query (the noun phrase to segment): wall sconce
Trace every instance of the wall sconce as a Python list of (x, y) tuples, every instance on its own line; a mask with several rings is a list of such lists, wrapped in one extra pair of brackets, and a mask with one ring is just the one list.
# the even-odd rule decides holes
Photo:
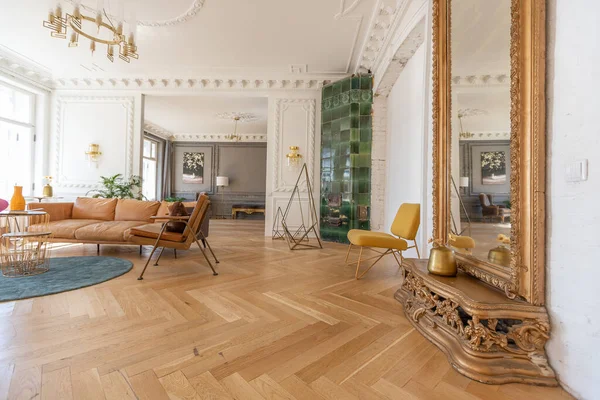
[(291, 146), (289, 147), (290, 153), (286, 154), (287, 162), (287, 166), (291, 168), (296, 168), (300, 166), (302, 161), (302, 157), (303, 157), (299, 152), (299, 147), (297, 146)]
[(89, 144), (88, 149), (85, 153), (87, 159), (90, 164), (92, 163), (96, 163), (97, 164), (99, 160), (99, 158), (102, 154), (103, 153), (99, 151), (99, 145), (97, 144)]

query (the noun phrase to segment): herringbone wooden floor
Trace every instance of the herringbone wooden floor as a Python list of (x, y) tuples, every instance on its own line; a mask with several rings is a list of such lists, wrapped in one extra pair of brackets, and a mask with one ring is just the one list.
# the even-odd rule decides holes
[[(104, 247), (101, 254), (127, 258), (135, 263), (134, 271), (104, 284), (54, 296), (0, 304), (0, 399), (231, 399), (246, 400), (279, 399), (561, 399), (570, 398), (561, 388), (544, 388), (522, 385), (489, 386), (472, 381), (453, 371), (442, 353), (418, 334), (404, 318), (401, 306), (391, 297), (402, 282), (392, 259), (371, 271), (362, 281), (355, 281), (353, 268), (344, 266), (345, 245), (327, 244), (324, 250), (290, 252), (285, 243), (264, 238), (262, 222), (240, 221), (211, 221), (211, 242), (221, 260), (218, 268), (220, 275), (213, 278), (197, 250), (181, 253), (177, 261), (166, 251), (160, 267), (150, 267), (143, 282), (135, 280), (144, 262), (136, 247)], [(95, 246), (72, 245), (54, 251), (53, 256), (95, 255)]]

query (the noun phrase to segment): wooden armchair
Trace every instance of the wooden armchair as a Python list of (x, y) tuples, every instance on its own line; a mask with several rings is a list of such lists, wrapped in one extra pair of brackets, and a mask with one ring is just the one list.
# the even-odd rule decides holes
[(501, 219), (502, 223), (504, 223), (506, 217), (510, 217), (511, 213), (511, 210), (502, 205), (497, 205), (493, 204), (492, 194), (480, 193), (479, 198), (482, 209), (482, 213), (483, 219), (497, 217)]
[[(149, 224), (130, 229), (130, 241), (140, 245), (152, 245), (153, 247), (149, 257), (138, 280), (142, 280), (149, 263), (157, 248), (162, 247), (162, 250), (154, 265), (158, 265), (158, 261), (165, 248), (171, 248), (175, 250), (188, 250), (195, 242), (201, 251), (205, 259), (208, 263), (214, 275), (218, 275), (200, 243), (199, 240), (203, 240), (207, 245), (214, 258), (216, 263), (220, 263), (217, 259), (201, 229), (202, 223), (206, 217), (210, 202), (207, 195), (200, 196), (192, 213), (190, 216), (163, 216), (151, 217), (154, 219), (167, 220), (161, 223), (157, 223)], [(184, 222), (186, 226), (183, 233), (170, 232), (166, 230), (167, 225), (174, 221)]]

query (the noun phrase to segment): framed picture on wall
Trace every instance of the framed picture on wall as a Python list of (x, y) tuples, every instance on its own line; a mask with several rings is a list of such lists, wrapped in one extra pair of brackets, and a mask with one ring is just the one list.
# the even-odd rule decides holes
[(204, 184), (204, 162), (205, 160), (204, 153), (200, 152), (183, 152), (183, 169), (182, 182), (190, 184)]
[(481, 164), (481, 177), (483, 185), (502, 185), (507, 182), (506, 159), (506, 151), (482, 151), (480, 156)]

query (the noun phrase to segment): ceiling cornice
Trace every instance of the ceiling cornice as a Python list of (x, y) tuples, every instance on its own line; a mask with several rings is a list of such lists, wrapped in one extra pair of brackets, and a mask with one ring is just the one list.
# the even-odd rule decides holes
[(54, 85), (50, 72), (42, 67), (10, 50), (0, 44), (0, 71), (6, 74), (47, 90), (52, 89)]
[(173, 136), (174, 136), (172, 132), (158, 125), (147, 120), (145, 120), (144, 123), (144, 131), (167, 140), (173, 140)]
[(510, 86), (510, 77), (509, 72), (505, 74), (498, 74), (494, 75), (488, 74), (475, 75), (461, 76), (452, 76), (452, 84), (460, 86), (489, 86), (493, 85), (500, 86)]
[[(171, 140), (178, 142), (236, 142), (226, 138), (231, 136), (231, 133), (209, 133), (205, 134), (201, 133), (196, 134), (190, 133), (174, 134)], [(238, 134), (241, 138), (240, 142), (267, 142), (267, 134), (266, 133), (262, 134)]]
[(61, 79), (53, 80), (53, 88), (58, 90), (67, 89), (81, 90), (92, 89), (159, 90), (167, 89), (186, 90), (271, 90), (319, 90), (325, 85), (331, 82), (331, 79), (255, 79), (225, 78), (75, 78), (71, 79)]

